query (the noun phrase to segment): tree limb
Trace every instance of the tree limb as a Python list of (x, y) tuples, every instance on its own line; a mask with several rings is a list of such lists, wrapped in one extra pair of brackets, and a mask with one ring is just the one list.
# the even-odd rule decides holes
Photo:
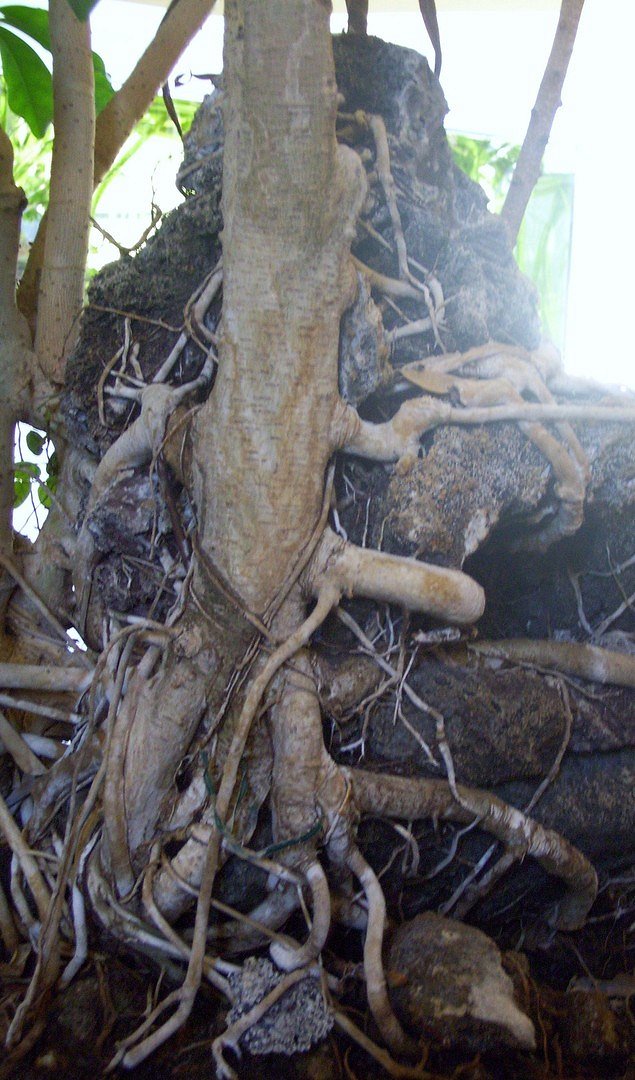
[(54, 117), (55, 137), (51, 169), (49, 212), (40, 283), (35, 348), (42, 370), (50, 383), (63, 383), (65, 362), (76, 336), (78, 316), (83, 305), (84, 279), (90, 223), (90, 205), (93, 187), (93, 173), (90, 149), (94, 142), (94, 82), (89, 23), (78, 19), (66, 0), (50, 0), (50, 25), (53, 66)]
[(529, 199), (539, 177), (541, 164), (556, 113), (561, 103), (561, 94), (576, 36), (584, 0), (562, 0), (559, 19), (552, 47), (508, 193), (500, 216), (506, 224), (511, 244), (515, 243)]
[[(25, 404), (32, 359), (27, 325), (17, 310), (15, 291), (21, 215), (26, 200), (23, 191), (15, 185), (13, 177), (13, 149), (5, 130), (0, 126), (0, 346), (3, 354), (0, 363), (0, 553), (10, 557), (12, 550), (13, 475), (13, 453), (14, 425), (19, 413), (20, 406)], [(0, 585), (0, 616), (4, 614), (8, 594), (2, 581)]]
[[(154, 37), (128, 78), (97, 118), (95, 135), (94, 186), (98, 184), (111, 166), (133, 128), (148, 108), (161, 85), (165, 82), (178, 59), (214, 7), (215, 0), (178, 0), (169, 8)], [(44, 214), (18, 290), (18, 305), (30, 322), (34, 322), (38, 304), (38, 279), (42, 267), (48, 214)]]

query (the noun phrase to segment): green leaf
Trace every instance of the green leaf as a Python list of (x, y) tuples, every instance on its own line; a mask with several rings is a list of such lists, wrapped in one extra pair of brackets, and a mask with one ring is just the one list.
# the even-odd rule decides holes
[(77, 17), (82, 21), (86, 21), (88, 18), (92, 10), (97, 4), (99, 0), (68, 0), (69, 5)]
[(27, 474), (17, 471), (14, 474), (14, 486), (13, 509), (19, 508), (27, 499), (30, 491), (30, 480)]
[[(30, 37), (50, 53), (51, 45), (49, 23), (49, 15), (47, 10), (31, 8), (20, 5), (0, 6), (0, 19)], [(95, 109), (97, 114), (101, 111), (114, 94), (114, 90), (108, 77), (103, 59), (96, 52), (92, 53), (95, 83)]]
[(98, 115), (115, 93), (106, 71), (103, 59), (97, 54), (92, 52), (95, 84), (95, 111)]
[(47, 436), (33, 429), (26, 434), (26, 443), (28, 448), (34, 455), (38, 456), (42, 453)]
[(47, 467), (48, 477), (47, 484), (51, 490), (55, 491), (56, 489), (59, 471), (59, 459), (56, 451), (54, 450), (47, 463)]
[(50, 73), (36, 52), (25, 42), (0, 24), (0, 55), (7, 92), (8, 104), (12, 111), (25, 119), (35, 136), (42, 137), (52, 119), (52, 82)]
[(14, 469), (14, 499), (13, 503), (14, 509), (18, 508), (29, 496), (31, 488), (31, 480), (40, 478), (40, 467), (32, 463), (23, 461), (15, 462)]
[(48, 10), (33, 8), (20, 5), (0, 6), (0, 18), (9, 25), (19, 30), (27, 36), (38, 42), (41, 46), (50, 52), (51, 48)]

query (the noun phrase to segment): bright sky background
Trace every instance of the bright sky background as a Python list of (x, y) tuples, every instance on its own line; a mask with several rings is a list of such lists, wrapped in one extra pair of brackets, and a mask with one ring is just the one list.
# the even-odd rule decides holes
[[(568, 369), (609, 382), (622, 382), (635, 386), (635, 370), (630, 325), (632, 267), (630, 261), (635, 233), (631, 208), (633, 181), (629, 153), (633, 92), (633, 43), (635, 39), (635, 3), (624, 0), (586, 0), (576, 47), (545, 162), (547, 171), (575, 173), (573, 253), (565, 358)], [(557, 10), (519, 10), (439, 11), (444, 57), (442, 84), (451, 109), (446, 123), (450, 128), (512, 142), (521, 142), (551, 45), (557, 19)], [(101, 53), (116, 86), (124, 79), (163, 15), (161, 8), (115, 0), (101, 0), (92, 17), (94, 48)], [(431, 53), (416, 1), (412, 0), (412, 11), (381, 15), (382, 0), (371, 0), (370, 33)], [(222, 17), (213, 14), (177, 67), (177, 72), (218, 72), (222, 65)], [(176, 161), (159, 172), (153, 162), (138, 160), (133, 183), (125, 182), (128, 194), (133, 188), (149, 204), (151, 191), (147, 177), (152, 176), (159, 203), (165, 209), (177, 199), (172, 182)], [(174, 93), (200, 99), (210, 84), (192, 79)], [(345, 16), (334, 16), (333, 29), (342, 29)]]

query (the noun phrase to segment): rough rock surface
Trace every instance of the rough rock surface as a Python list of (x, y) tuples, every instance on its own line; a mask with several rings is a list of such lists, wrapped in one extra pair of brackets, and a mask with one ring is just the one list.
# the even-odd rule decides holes
[[(319, 979), (309, 975), (292, 986), (263, 1016), (242, 1038), (243, 1045), (254, 1054), (280, 1053), (290, 1055), (307, 1050), (324, 1039), (333, 1026), (333, 1017), (324, 999)], [(249, 956), (239, 972), (230, 974), (229, 981), (236, 1000), (227, 1017), (228, 1028), (259, 1003), (284, 977), (269, 960)]]
[(536, 1045), (533, 1024), (515, 1003), (512, 981), (503, 969), (500, 952), (491, 940), (479, 930), (432, 913), (426, 913), (401, 925), (390, 942), (387, 959), (388, 977), (392, 983), (391, 1000), (402, 1022), (415, 1034), (454, 1046), (460, 1046), (475, 1053), (507, 1045), (531, 1049)]

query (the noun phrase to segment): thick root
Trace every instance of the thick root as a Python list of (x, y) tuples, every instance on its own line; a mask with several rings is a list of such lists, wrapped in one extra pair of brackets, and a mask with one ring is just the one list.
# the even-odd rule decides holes
[(464, 823), (479, 819), (479, 826), (494, 836), (520, 857), (530, 854), (550, 873), (562, 879), (568, 890), (558, 907), (557, 924), (559, 928), (571, 930), (582, 926), (597, 894), (598, 882), (596, 872), (585, 856), (559, 834), (544, 828), (532, 819), (487, 792), (456, 785), (456, 791), (461, 802), (457, 802), (447, 781), (418, 779), (370, 774), (359, 770), (346, 770), (352, 784), (356, 803), (361, 813), (412, 820), (427, 816)]

